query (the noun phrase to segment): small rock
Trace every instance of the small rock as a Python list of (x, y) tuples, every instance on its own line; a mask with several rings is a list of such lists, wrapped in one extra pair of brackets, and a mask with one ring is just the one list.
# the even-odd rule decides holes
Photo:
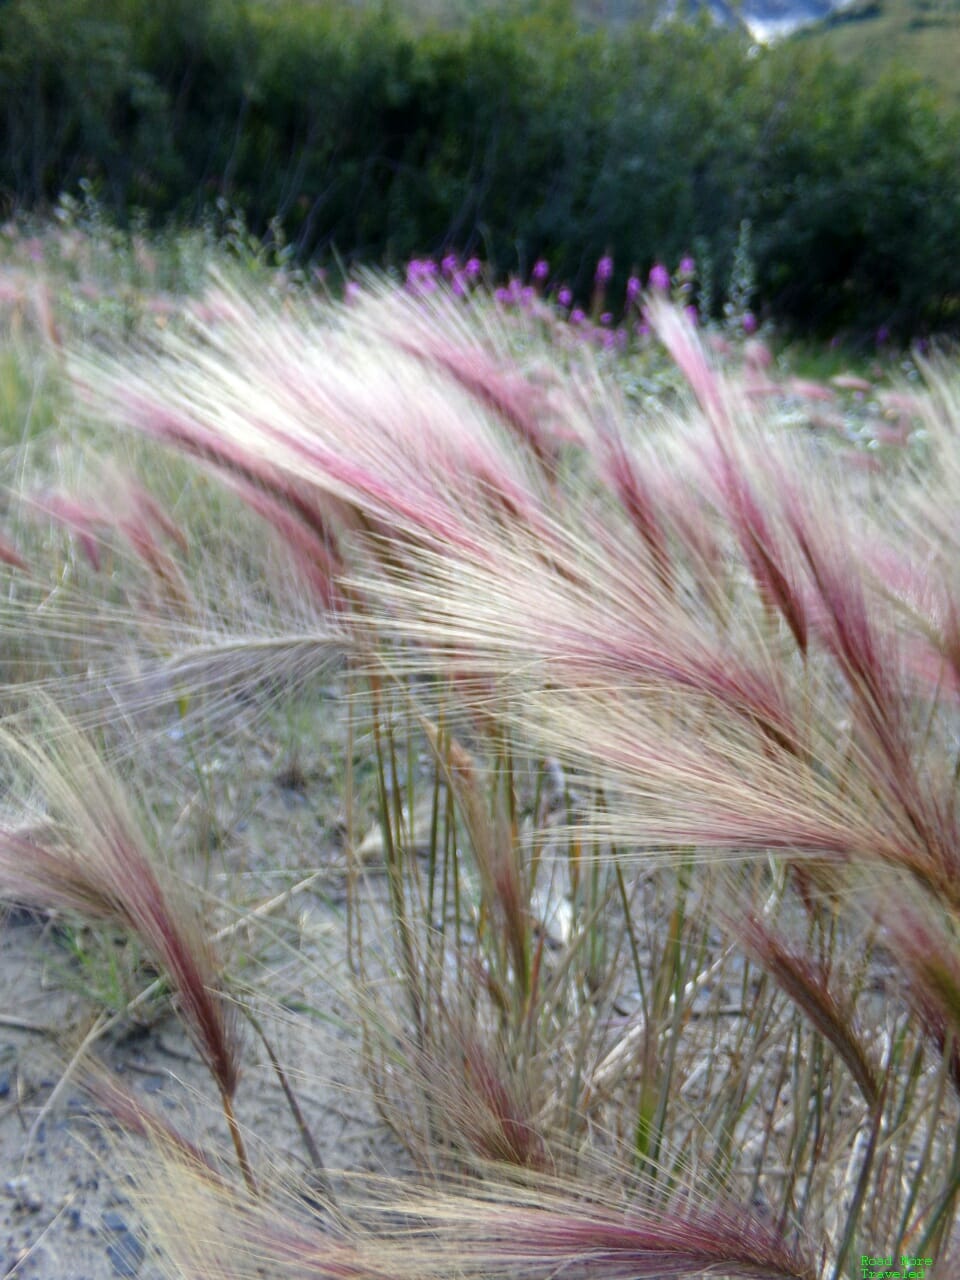
[(32, 1187), (29, 1178), (22, 1176), (8, 1180), (4, 1187), (5, 1193), (13, 1198), (15, 1209), (33, 1213), (42, 1209), (44, 1203), (42, 1195)]
[(123, 1277), (134, 1277), (138, 1274), (144, 1258), (144, 1247), (131, 1233), (116, 1237), (115, 1242), (110, 1244), (107, 1249), (107, 1254), (116, 1275)]
[(3, 1269), (0, 1273), (4, 1277), (15, 1274), (17, 1278), (33, 1275), (50, 1274), (42, 1269), (49, 1264), (49, 1259), (45, 1250), (34, 1246), (26, 1245), (15, 1249), (7, 1261), (0, 1253), (0, 1265)]
[(101, 1216), (102, 1224), (108, 1235), (107, 1255), (115, 1274), (122, 1277), (133, 1277), (137, 1275), (144, 1258), (145, 1251), (143, 1245), (130, 1230), (123, 1215), (115, 1210), (107, 1210)]

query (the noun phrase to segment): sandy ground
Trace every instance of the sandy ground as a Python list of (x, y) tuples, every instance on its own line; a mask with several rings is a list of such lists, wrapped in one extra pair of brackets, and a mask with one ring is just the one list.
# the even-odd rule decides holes
[[(281, 1061), (287, 1065), (302, 1109), (328, 1170), (393, 1172), (400, 1154), (371, 1102), (360, 1065), (355, 1016), (349, 1016), (345, 939), (345, 869), (336, 829), (339, 800), (325, 784), (324, 769), (309, 759), (294, 788), (281, 753), (262, 743), (257, 768), (246, 759), (237, 794), (221, 793), (219, 818), (230, 837), (216, 858), (217, 876), (232, 878), (231, 901), (251, 910), (308, 879), (310, 883), (252, 925), (239, 928), (224, 944), (229, 972), (254, 991), (253, 1004)], [(101, 1011), (84, 990), (87, 980), (53, 921), (16, 911), (0, 915), (0, 1276), (58, 1280), (106, 1280), (117, 1276), (154, 1280), (166, 1273), (131, 1199), (132, 1186), (96, 1118), (96, 1109), (72, 1077), (63, 1082), (64, 1066)], [(208, 1073), (172, 1012), (155, 1008), (146, 1026), (129, 1017), (95, 1042), (95, 1052), (133, 1092), (206, 1150), (223, 1153), (230, 1145)], [(235, 1101), (238, 1120), (250, 1136), (254, 1165), (275, 1162), (298, 1173), (310, 1173), (305, 1148), (263, 1046), (247, 1028), (241, 1081)]]
[[(90, 1024), (89, 1005), (66, 992), (45, 986), (52, 945), (42, 925), (15, 918), (4, 924), (0, 942), (0, 1095), (0, 1264), (2, 1276), (96, 1280), (112, 1276), (137, 1276), (150, 1280), (163, 1274), (131, 1204), (129, 1183), (112, 1153), (89, 1097), (69, 1080), (63, 1085), (62, 1028), (75, 1028), (74, 1039)], [(315, 1020), (284, 1026), (268, 1021), (275, 1050), (286, 1064), (296, 1064), (296, 1093), (328, 1168), (381, 1171), (392, 1144), (373, 1110), (357, 1072), (356, 1047), (340, 1027)], [(97, 1046), (99, 1056), (137, 1096), (211, 1153), (227, 1150), (226, 1135), (207, 1071), (172, 1014), (143, 1031), (133, 1027)], [(236, 1107), (241, 1124), (251, 1132), (254, 1152), (263, 1143), (262, 1159), (308, 1174), (308, 1161), (277, 1079), (261, 1046), (248, 1034)]]
[[(64, 1057), (58, 1046), (79, 1038), (91, 1022), (88, 1003), (47, 983), (54, 944), (44, 926), (15, 916), (3, 925), (0, 946), (0, 1164), (0, 1275), (93, 1280), (114, 1276), (137, 1276), (150, 1280), (162, 1274), (130, 1199), (130, 1185), (110, 1148), (89, 1098), (69, 1079), (63, 1085)], [(380, 1171), (392, 1145), (358, 1075), (355, 1045), (340, 1026), (315, 1019), (284, 1025), (266, 1016), (274, 1049), (286, 1064), (295, 1064), (296, 1094), (328, 1168)], [(129, 1027), (97, 1046), (98, 1055), (136, 1095), (211, 1153), (227, 1150), (226, 1135), (206, 1069), (172, 1014), (144, 1029)], [(241, 1124), (250, 1131), (254, 1151), (263, 1143), (260, 1157), (300, 1173), (309, 1173), (307, 1158), (279, 1084), (261, 1045), (248, 1033), (236, 1106)]]

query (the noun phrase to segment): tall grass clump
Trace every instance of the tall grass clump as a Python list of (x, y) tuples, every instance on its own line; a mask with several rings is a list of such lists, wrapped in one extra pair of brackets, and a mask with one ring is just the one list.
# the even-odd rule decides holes
[[(958, 564), (950, 508), (960, 410), (948, 372), (929, 369), (930, 391), (910, 400), (897, 446), (864, 453), (775, 417), (752, 369), (717, 369), (685, 316), (653, 297), (646, 315), (688, 385), (675, 407), (633, 413), (586, 348), (558, 355), (529, 327), (519, 340), (481, 297), (415, 296), (371, 279), (341, 307), (217, 284), (185, 320), (134, 351), (72, 357), (72, 380), (85, 404), (216, 476), (268, 525), (303, 598), (275, 648), (287, 654), (304, 619), (298, 661), (325, 658), (335, 635), (349, 685), (345, 834), (349, 952), (365, 1067), (379, 1105), (417, 1164), (420, 1192), (370, 1186), (350, 1204), (336, 1234), (278, 1186), (245, 1196), (156, 1129), (158, 1169), (146, 1179), (145, 1204), (185, 1275), (254, 1274), (507, 1274), (859, 1276), (862, 1256), (952, 1257), (960, 1167), (960, 840), (957, 827)], [(150, 660), (186, 679), (243, 671), (243, 635), (207, 644), (193, 666), (176, 627)], [(371, 828), (354, 801), (357, 742), (369, 753)], [(113, 851), (118, 841), (98, 823), (86, 833), (91, 846)]]

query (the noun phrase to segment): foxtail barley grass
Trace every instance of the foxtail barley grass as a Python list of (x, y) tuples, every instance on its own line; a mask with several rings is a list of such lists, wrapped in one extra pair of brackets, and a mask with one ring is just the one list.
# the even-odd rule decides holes
[[(220, 282), (188, 322), (146, 353), (73, 359), (80, 397), (145, 440), (180, 452), (230, 487), (274, 532), (323, 627), (297, 638), (295, 617), (274, 643), (308, 663), (338, 643), (369, 709), (387, 897), (384, 931), (365, 918), (361, 839), (349, 816), (350, 947), (367, 1069), (382, 1109), (430, 1176), (461, 1179), (459, 1192), (371, 1196), (336, 1237), (270, 1186), (244, 1199), (156, 1127), (157, 1164), (144, 1179), (144, 1203), (183, 1275), (594, 1275), (855, 1276), (862, 1256), (954, 1257), (960, 1169), (960, 838), (957, 824), (960, 548), (950, 512), (960, 469), (958, 381), (930, 370), (931, 392), (893, 406), (902, 428), (873, 473), (862, 472), (851, 449), (775, 419), (770, 371), (716, 369), (684, 316), (654, 298), (648, 317), (690, 387), (681, 409), (636, 416), (588, 353), (555, 355), (530, 328), (513, 338), (478, 300), (412, 296), (370, 279), (348, 308), (266, 299)], [(83, 763), (92, 786), (58, 793), (83, 836), (12, 826), (5, 840), (7, 895), (123, 918), (161, 959), (226, 1103), (235, 1080), (235, 1034), (208, 963), (185, 934), (100, 773)], [(135, 492), (118, 528), (157, 581), (181, 592), (165, 614), (204, 604), (179, 568), (176, 532), (153, 501)], [(167, 658), (167, 672), (244, 671), (243, 635)], [(53, 786), (61, 764), (24, 745), (19, 754)], [(95, 524), (86, 507), (50, 506), (84, 538)], [(813, 406), (833, 393), (793, 387)]]
[[(0, 828), (0, 893), (5, 901), (46, 910), (69, 911), (86, 918), (116, 923), (140, 939), (174, 989), (179, 1011), (216, 1085), (244, 1177), (252, 1187), (252, 1174), (232, 1105), (239, 1077), (240, 1041), (235, 1008), (222, 996), (215, 957), (195, 918), (149, 846), (122, 794), (91, 748), (48, 707), (46, 717), (33, 724), (31, 737), (0, 734), (0, 746), (6, 754), (8, 772), (25, 779), (26, 787), (39, 791), (37, 817)], [(41, 735), (52, 744), (45, 749), (37, 744)]]

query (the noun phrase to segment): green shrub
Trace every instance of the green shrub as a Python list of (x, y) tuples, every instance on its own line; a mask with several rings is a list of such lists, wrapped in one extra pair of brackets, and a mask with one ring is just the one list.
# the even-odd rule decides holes
[(540, 254), (585, 299), (599, 255), (611, 254), (620, 277), (703, 245), (720, 279), (729, 274), (739, 227), (747, 217), (753, 222), (759, 294), (771, 314), (800, 329), (833, 329), (859, 323), (912, 333), (955, 319), (960, 283), (949, 254), (960, 226), (960, 169), (956, 131), (918, 80), (900, 72), (877, 82), (797, 41), (758, 51), (738, 35), (701, 25), (582, 30), (569, 3), (543, 3), (486, 15), (470, 24), (414, 28), (391, 10), (223, 0), (109, 0), (9, 0), (0, 13), (0, 140), (6, 160), (1, 185), (9, 208), (44, 206), (86, 179), (121, 222), (139, 205), (154, 219), (197, 220), (220, 199), (243, 211), (254, 234), (262, 236), (277, 217), (299, 256), (394, 264), (423, 253), (478, 252), (498, 268), (525, 271)]

